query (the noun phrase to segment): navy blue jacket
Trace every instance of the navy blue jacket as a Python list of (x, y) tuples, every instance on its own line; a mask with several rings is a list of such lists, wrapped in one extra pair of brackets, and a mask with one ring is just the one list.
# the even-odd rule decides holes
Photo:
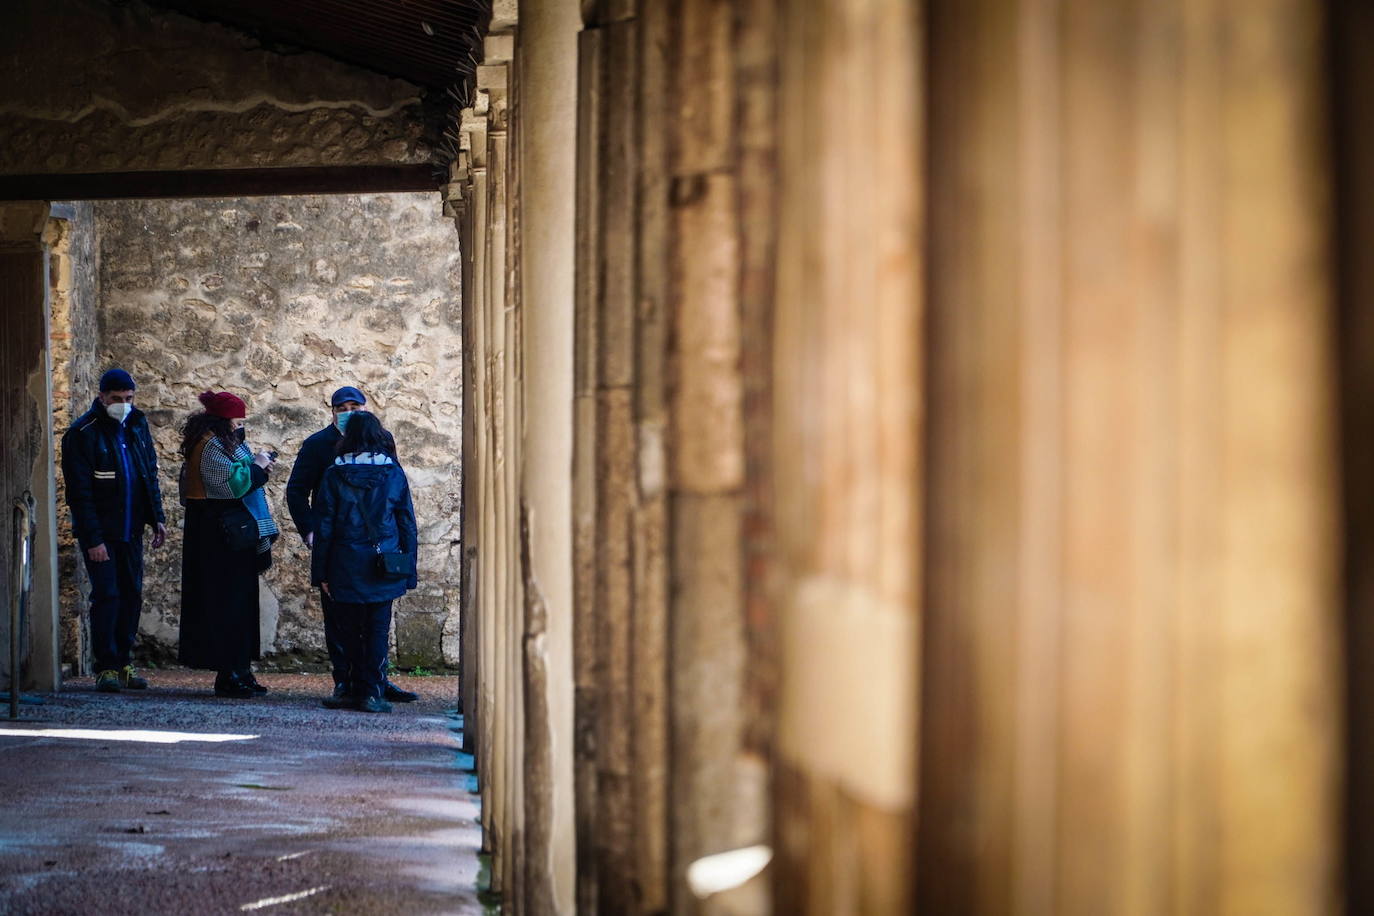
[(326, 470), (331, 466), (336, 457), (336, 447), (342, 436), (334, 423), (306, 438), (293, 464), (286, 488), (286, 497), (289, 511), (295, 526), (303, 539), (315, 529), (320, 486)]
[(335, 424), (331, 424), (314, 433), (305, 440), (293, 464), (286, 488), (286, 499), (292, 520), (302, 539), (315, 530), (320, 486), (326, 470), (332, 465), (337, 456), (336, 449), (343, 436)]
[[(130, 539), (141, 539), (143, 526), (165, 523), (155, 450), (145, 415), (135, 407), (122, 426), (109, 416), (97, 398), (91, 408), (71, 425), (62, 437), (62, 466), (67, 502), (72, 514), (74, 533), (83, 550), (106, 543), (125, 541), (126, 512)], [(130, 475), (126, 475), (119, 448), (121, 435), (125, 443)]]
[(376, 571), (376, 548), (363, 521), (363, 512), (370, 519), (382, 551), (410, 553), (412, 571), (417, 557), (418, 532), (408, 484), (404, 471), (397, 465), (331, 465), (325, 472), (314, 508), (316, 526), (311, 568), (312, 586), (328, 581), (332, 599), (337, 602), (364, 603), (392, 600), (418, 584), (413, 572), (409, 580), (382, 578)]

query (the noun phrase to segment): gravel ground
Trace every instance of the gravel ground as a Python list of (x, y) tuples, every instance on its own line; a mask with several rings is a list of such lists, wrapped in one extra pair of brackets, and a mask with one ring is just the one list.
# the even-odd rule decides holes
[(177, 914), (198, 913), (481, 914), (477, 891), (480, 832), (471, 759), (460, 751), (461, 718), (455, 714), (456, 677), (395, 677), (397, 683), (422, 697), (385, 715), (323, 709), (318, 703), (333, 684), (326, 674), (259, 674), (271, 693), (258, 700), (214, 698), (212, 673), (156, 669), (145, 692), (96, 693), (91, 678), (73, 679), (41, 706), (23, 705), (20, 722), (0, 721), (0, 912), (15, 914)]

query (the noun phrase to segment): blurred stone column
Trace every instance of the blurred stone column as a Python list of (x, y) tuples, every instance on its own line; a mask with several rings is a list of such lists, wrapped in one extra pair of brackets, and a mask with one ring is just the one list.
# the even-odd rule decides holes
[(745, 234), (762, 241), (771, 238), (769, 221), (747, 226), (742, 222), (737, 27), (757, 10), (713, 0), (685, 0), (673, 6), (663, 38), (670, 50), (665, 122), (669, 129), (667, 250), (669, 271), (666, 366), (669, 510), (671, 793), (671, 911), (690, 914), (698, 909), (685, 880), (685, 869), (702, 857), (768, 841), (768, 776), (766, 759), (748, 746), (750, 646), (745, 609), (745, 460), (742, 271)]
[(773, 494), (778, 549), (780, 670), (773, 885), (776, 913), (805, 914), (912, 912), (913, 889), (922, 503), (923, 299), (922, 46), (918, 5), (902, 0), (796, 0), (781, 7), (780, 202), (775, 331)]
[[(634, 774), (639, 763), (661, 774), (663, 760), (636, 760), (635, 675), (647, 681), (665, 676), (661, 662), (634, 669), (634, 558), (659, 540), (637, 543), (634, 516), (639, 501), (635, 418), (636, 368), (636, 218), (639, 159), (639, 26), (632, 2), (595, 4), (582, 39), (582, 157), (579, 163), (579, 298), (576, 354), (580, 401), (576, 493), (579, 529), (574, 568), (582, 578), (575, 626), (579, 660), (577, 707), (579, 766), (590, 770), (578, 796), (579, 908), (588, 912), (634, 913), (640, 893), (652, 900), (662, 893), (661, 883), (644, 882), (635, 867), (639, 850), (663, 843), (663, 824), (649, 824), (647, 834), (636, 831)], [(648, 687), (650, 698), (662, 699), (663, 689)]]
[(1341, 356), (1344, 532), (1345, 536), (1347, 742), (1346, 770), (1349, 790), (1344, 807), (1347, 846), (1344, 867), (1346, 879), (1345, 911), (1352, 913), (1374, 912), (1374, 727), (1374, 588), (1374, 565), (1368, 561), (1374, 546), (1374, 373), (1374, 261), (1368, 255), (1374, 247), (1374, 176), (1368, 164), (1374, 160), (1374, 123), (1369, 119), (1367, 101), (1374, 90), (1374, 58), (1367, 50), (1374, 45), (1374, 6), (1362, 0), (1339, 0), (1330, 5), (1334, 90), (1337, 181), (1335, 197), (1339, 235), (1339, 345)]
[(929, 501), (918, 901), (924, 912), (1322, 914), (1337, 911), (1340, 712), (1336, 442), (1322, 8), (1300, 0), (1052, 2), (1048, 0), (930, 0)]
[[(698, 906), (687, 890), (685, 869), (699, 857), (767, 839), (765, 755), (748, 746), (748, 654), (743, 576), (744, 444), (742, 395), (739, 146), (733, 126), (740, 100), (734, 88), (738, 64), (734, 12), (720, 3), (643, 4), (607, 2), (591, 6), (581, 44), (575, 518), (576, 539), (579, 907), (588, 912), (693, 912)], [(751, 203), (759, 252), (769, 244), (767, 209)], [(759, 171), (754, 187), (772, 182)]]
[(599, 212), (602, 31), (589, 27), (579, 34), (576, 169), (575, 293), (574, 310), (574, 399), (572, 485), (573, 544), (573, 586), (574, 766), (576, 861), (575, 901), (578, 913), (595, 913), (599, 894), (595, 834), (598, 786), (596, 722), (600, 688), (600, 669), (597, 650), (597, 509), (598, 505), (597, 440), (598, 396), (596, 351), (600, 334), (596, 317), (600, 286), (600, 243)]

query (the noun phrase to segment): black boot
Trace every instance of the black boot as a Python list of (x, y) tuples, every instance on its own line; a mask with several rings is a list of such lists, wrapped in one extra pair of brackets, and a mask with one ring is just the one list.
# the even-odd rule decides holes
[(324, 708), (331, 709), (355, 709), (357, 706), (357, 698), (350, 693), (347, 689), (347, 684), (342, 692), (337, 691), (333, 694), (322, 699), (321, 704)]
[(365, 696), (357, 701), (356, 709), (363, 712), (376, 713), (390, 712), (392, 708), (391, 704), (384, 699), (374, 696)]
[(261, 696), (269, 693), (268, 688), (258, 682), (249, 668), (238, 673), (239, 680), (250, 688), (253, 692), (255, 696)]
[(220, 697), (244, 699), (251, 698), (256, 695), (252, 687), (243, 681), (239, 675), (232, 671), (220, 671), (217, 676), (214, 689), (215, 695)]
[(388, 701), (404, 703), (415, 702), (418, 698), (418, 694), (403, 689), (388, 680), (383, 682), (383, 698)]

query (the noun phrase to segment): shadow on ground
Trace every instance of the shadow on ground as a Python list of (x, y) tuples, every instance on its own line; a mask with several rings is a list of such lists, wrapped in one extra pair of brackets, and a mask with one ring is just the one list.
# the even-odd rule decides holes
[(258, 675), (271, 692), (257, 701), (214, 698), (210, 672), (152, 671), (149, 691), (97, 694), (90, 679), (74, 679), (40, 706), (22, 706), (20, 722), (0, 721), (0, 913), (196, 914), (200, 913), (481, 914), (477, 891), (480, 831), (468, 757), (459, 751), (461, 720), (455, 713), (456, 677), (395, 678), (422, 698), (382, 715), (322, 709), (319, 700), (333, 684), (327, 675)]

